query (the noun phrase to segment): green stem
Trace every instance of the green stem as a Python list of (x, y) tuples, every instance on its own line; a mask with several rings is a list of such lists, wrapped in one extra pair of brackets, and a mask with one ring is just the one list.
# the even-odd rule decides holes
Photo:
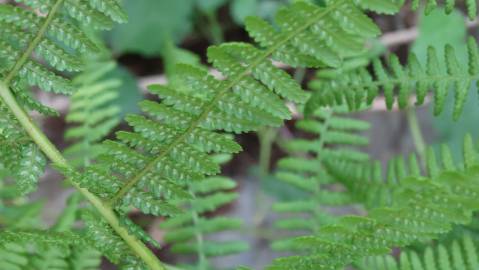
[(224, 42), (224, 38), (222, 29), (215, 12), (213, 10), (212, 12), (208, 12), (205, 14), (207, 18), (210, 25), (210, 31), (209, 35), (211, 36), (211, 42), (214, 44), (220, 44)]
[(260, 147), (259, 159), (260, 177), (264, 177), (268, 175), (270, 167), (271, 154), (274, 141), (277, 134), (277, 128), (271, 128), (267, 127), (259, 131), (258, 135)]
[[(81, 188), (78, 184), (71, 182), (74, 187), (92, 204), (115, 231), (130, 247), (134, 253), (144, 261), (148, 265), (151, 270), (165, 270), (165, 268), (152, 252), (139, 240), (133, 236), (129, 234), (127, 230), (121, 226), (112, 208), (105, 205), (98, 197), (91, 193), (86, 188)], [(4, 103), (10, 110), (31, 138), (52, 162), (62, 167), (71, 168), (71, 167), (59, 151), (38, 127), (34, 123), (24, 110), (19, 105), (4, 82), (0, 82), (0, 96)]]
[(410, 130), (414, 143), (417, 152), (419, 156), (422, 163), (426, 162), (426, 156), (425, 158), (426, 152), (425, 141), (418, 120), (416, 112), (415, 107), (409, 107), (406, 112), (407, 114), (407, 118)]
[(193, 223), (195, 227), (195, 235), (197, 248), (198, 264), (198, 270), (203, 270), (207, 269), (208, 263), (207, 258), (205, 252), (204, 240), (203, 235), (199, 228), (198, 229), (199, 223), (199, 218), (200, 218), (197, 212), (193, 210), (192, 211), (192, 215)]

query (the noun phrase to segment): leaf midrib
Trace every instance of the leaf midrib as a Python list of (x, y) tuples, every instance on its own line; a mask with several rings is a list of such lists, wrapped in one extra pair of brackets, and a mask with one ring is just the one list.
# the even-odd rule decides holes
[(324, 11), (315, 16), (297, 30), (290, 33), (283, 39), (268, 49), (259, 57), (253, 62), (241, 73), (232, 79), (231, 79), (229, 84), (226, 85), (204, 109), (202, 113), (197, 118), (191, 122), (190, 126), (181, 134), (167, 146), (163, 153), (155, 158), (144, 168), (136, 175), (129, 179), (117, 194), (108, 201), (109, 205), (113, 206), (131, 190), (149, 171), (153, 169), (158, 162), (168, 154), (174, 147), (180, 143), (189, 135), (193, 132), (196, 128), (208, 115), (210, 111), (212, 111), (217, 102), (233, 87), (240, 82), (243, 78), (248, 76), (255, 67), (259, 65), (277, 50), (296, 36), (306, 30), (320, 19), (330, 13), (338, 6), (348, 0), (339, 0), (324, 9)]

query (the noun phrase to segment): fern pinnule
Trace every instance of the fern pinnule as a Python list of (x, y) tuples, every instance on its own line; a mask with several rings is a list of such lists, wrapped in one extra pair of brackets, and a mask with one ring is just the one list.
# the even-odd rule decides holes
[[(291, 155), (279, 161), (278, 166), (277, 179), (282, 181), (303, 192), (305, 196), (289, 201), (280, 201), (273, 206), (274, 211), (282, 213), (282, 217), (274, 225), (280, 229), (297, 232), (301, 231), (305, 236), (319, 231), (322, 226), (333, 222), (336, 217), (323, 208), (352, 203), (350, 196), (344, 192), (333, 192), (332, 187), (335, 183), (335, 177), (330, 174), (325, 166), (325, 161), (329, 159), (347, 160), (354, 163), (363, 163), (368, 160), (368, 155), (352, 148), (349, 146), (361, 146), (367, 144), (368, 140), (356, 133), (366, 131), (369, 127), (369, 123), (354, 119), (348, 118), (342, 115), (345, 110), (340, 108), (317, 110), (312, 117), (298, 122), (297, 127), (301, 130), (314, 134), (315, 139), (296, 139), (286, 142), (285, 147)], [(281, 250), (295, 249), (290, 245), (291, 238), (284, 239), (273, 242), (273, 248)]]
[(429, 177), (408, 177), (403, 179), (392, 194), (389, 207), (381, 207), (373, 209), (366, 217), (352, 216), (342, 218), (335, 224), (323, 227), (321, 231), (313, 235), (298, 238), (291, 243), (299, 250), (309, 255), (293, 256), (277, 259), (269, 269), (297, 269), (301, 270), (312, 269), (336, 269), (369, 256), (384, 254), (388, 253), (392, 247), (403, 247), (414, 243), (432, 239), (451, 230), (453, 225), (470, 223), (473, 212), (478, 210), (477, 184), (479, 173), (477, 159), (473, 158), (470, 152), (475, 151), (470, 138), (465, 140), (464, 154), (466, 167), (462, 170), (457, 170), (435, 173)]
[[(391, 110), (396, 98), (400, 109), (409, 106), (409, 97), (416, 91), (416, 105), (422, 105), (429, 91), (433, 89), (434, 97), (434, 114), (438, 116), (444, 109), (445, 101), (449, 91), (454, 90), (455, 101), (453, 111), (453, 116), (455, 120), (461, 115), (470, 87), (479, 77), (479, 56), (477, 44), (473, 38), (468, 38), (468, 67), (463, 67), (457, 58), (453, 47), (448, 45), (445, 49), (444, 62), (440, 60), (435, 49), (431, 46), (428, 50), (426, 67), (422, 66), (414, 54), (410, 55), (408, 65), (402, 67), (396, 55), (392, 55), (389, 62), (389, 71), (385, 68), (379, 59), (374, 60), (372, 66), (374, 76), (365, 67), (342, 75), (336, 79), (324, 81), (314, 93), (307, 106), (311, 110), (320, 106), (329, 106), (346, 103), (351, 110), (355, 110), (360, 105), (364, 103), (371, 104), (380, 93), (380, 89), (384, 91), (387, 108)], [(441, 63), (445, 63), (446, 69), (441, 68)]]

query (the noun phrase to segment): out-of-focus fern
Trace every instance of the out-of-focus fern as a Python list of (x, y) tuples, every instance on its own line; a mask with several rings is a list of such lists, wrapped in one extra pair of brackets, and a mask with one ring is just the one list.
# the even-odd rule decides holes
[[(422, 3), (424, 7), (425, 13), (428, 14), (438, 7), (438, 1), (436, 0), (411, 0), (412, 10), (416, 10), (420, 8)], [(464, 1), (466, 6), (467, 14), (470, 20), (474, 20), (476, 18), (477, 14), (477, 1), (475, 0), (466, 0)], [(446, 13), (448, 14), (452, 12), (457, 4), (457, 0), (446, 0), (442, 2), (444, 2), (445, 8)], [(403, 4), (405, 2), (410, 2), (408, 1), (402, 0)]]
[(476, 246), (469, 235), (465, 234), (448, 245), (440, 244), (434, 247), (429, 246), (422, 254), (412, 251), (402, 251), (399, 260), (390, 255), (384, 256), (377, 256), (368, 258), (360, 265), (359, 269), (364, 270), (401, 270), (405, 269), (412, 270), (421, 270), (425, 269), (430, 270), (474, 270), (479, 268), (478, 252)]
[(241, 220), (235, 218), (223, 217), (217, 217), (209, 218), (206, 214), (214, 211), (221, 207), (230, 203), (238, 197), (238, 194), (230, 190), (236, 188), (236, 183), (232, 180), (224, 177), (210, 177), (199, 182), (193, 182), (187, 186), (192, 198), (176, 200), (175, 205), (185, 208), (184, 212), (167, 220), (161, 224), (161, 228), (166, 229), (165, 241), (172, 245), (171, 250), (176, 253), (185, 254), (194, 254), (198, 257), (196, 265), (190, 269), (206, 270), (211, 268), (208, 257), (229, 255), (244, 251), (248, 248), (247, 244), (242, 241), (228, 241), (220, 242), (207, 239), (210, 234), (231, 230), (236, 230), (240, 228), (242, 224)]
[[(389, 207), (381, 207), (371, 210), (367, 217), (351, 216), (342, 218), (333, 225), (323, 227), (320, 232), (310, 236), (301, 237), (291, 242), (291, 247), (308, 254), (301, 256), (293, 256), (277, 259), (269, 269), (336, 269), (369, 256), (385, 254), (389, 252), (392, 247), (403, 247), (419, 241), (429, 240), (451, 230), (452, 225), (469, 223), (473, 212), (478, 210), (478, 192), (479, 170), (476, 150), (471, 138), (467, 136), (464, 147), (464, 168), (459, 168), (442, 172), (432, 169), (435, 173), (428, 177), (414, 176), (405, 178), (396, 186), (395, 191), (391, 194)], [(451, 159), (446, 159), (450, 165)]]
[(102, 146), (99, 142), (105, 138), (119, 122), (118, 115), (121, 109), (111, 103), (118, 97), (117, 89), (121, 85), (121, 81), (117, 79), (103, 79), (104, 75), (116, 67), (114, 62), (97, 62), (92, 64), (80, 75), (74, 78), (74, 83), (79, 86), (78, 91), (71, 97), (71, 109), (65, 120), (75, 126), (68, 129), (65, 134), (65, 138), (76, 142), (64, 151), (65, 155), (70, 158), (72, 165), (77, 166), (81, 165), (86, 166), (99, 155), (103, 152)]
[(9, 270), (28, 270), (32, 269), (39, 270), (91, 270), (98, 269), (101, 260), (98, 252), (94, 250), (89, 249), (80, 231), (76, 232), (72, 231), (72, 226), (76, 222), (78, 217), (77, 213), (81, 196), (75, 194), (70, 199), (64, 211), (60, 216), (56, 224), (49, 230), (22, 230), (14, 229), (9, 232), (2, 232), (2, 241), (0, 241), (0, 269)]
[(456, 120), (460, 116), (471, 85), (479, 78), (479, 54), (477, 44), (472, 37), (468, 41), (468, 67), (460, 66), (453, 47), (446, 45), (444, 58), (446, 66), (442, 66), (434, 47), (428, 49), (427, 65), (423, 67), (414, 54), (410, 54), (408, 66), (402, 66), (395, 55), (391, 56), (389, 62), (389, 70), (385, 69), (380, 59), (374, 59), (372, 66), (374, 75), (369, 72), (367, 68), (359, 68), (341, 75), (335, 79), (316, 84), (317, 88), (307, 105), (310, 111), (321, 106), (333, 106), (339, 104), (347, 103), (350, 110), (354, 110), (366, 101), (369, 105), (380, 94), (380, 90), (384, 91), (387, 106), (390, 110), (395, 102), (396, 90), (398, 104), (401, 109), (408, 106), (410, 96), (415, 92), (417, 105), (423, 104), (429, 91), (433, 89), (435, 106), (434, 111), (436, 115), (442, 112), (448, 92), (453, 88), (455, 100), (453, 115)]
[[(368, 155), (353, 149), (347, 146), (362, 146), (368, 143), (368, 139), (356, 133), (369, 129), (369, 123), (343, 116), (345, 110), (340, 108), (332, 109), (321, 109), (315, 112), (314, 117), (299, 121), (296, 125), (298, 129), (314, 134), (315, 139), (295, 139), (287, 143), (286, 147), (292, 155), (279, 161), (279, 171), (276, 175), (278, 179), (304, 192), (304, 196), (292, 201), (279, 202), (273, 206), (274, 210), (281, 213), (293, 213), (276, 222), (276, 227), (296, 232), (302, 232), (306, 235), (317, 233), (322, 226), (332, 222), (336, 218), (322, 207), (342, 205), (351, 203), (351, 199), (346, 192), (334, 191), (336, 181), (326, 168), (324, 162), (330, 159), (335, 159), (356, 163), (370, 160)], [(288, 249), (290, 239), (273, 242), (273, 249)]]

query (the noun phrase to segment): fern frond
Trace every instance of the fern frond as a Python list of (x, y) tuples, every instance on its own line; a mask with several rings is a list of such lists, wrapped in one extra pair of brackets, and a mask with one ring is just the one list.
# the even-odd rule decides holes
[(379, 59), (374, 60), (372, 67), (374, 75), (364, 68), (343, 74), (334, 79), (316, 83), (317, 88), (307, 106), (310, 111), (322, 106), (331, 106), (346, 103), (351, 110), (355, 110), (360, 105), (364, 103), (371, 104), (380, 93), (380, 89), (384, 92), (387, 108), (391, 109), (396, 99), (400, 108), (408, 107), (409, 96), (416, 93), (416, 105), (422, 105), (429, 91), (433, 89), (434, 97), (434, 114), (438, 115), (444, 110), (445, 100), (450, 90), (454, 91), (455, 101), (453, 111), (453, 116), (456, 120), (461, 114), (471, 86), (479, 77), (479, 54), (476, 42), (472, 37), (468, 39), (468, 67), (461, 66), (452, 46), (445, 46), (444, 62), (447, 69), (442, 68), (441, 62), (433, 46), (428, 49), (427, 64), (424, 68), (413, 53), (409, 56), (409, 63), (403, 67), (396, 56), (392, 55), (389, 61), (389, 69), (387, 70)]
[[(424, 6), (425, 14), (427, 15), (439, 6), (437, 0), (423, 0), (425, 1), (417, 0), (412, 0), (411, 2), (413, 11), (414, 10), (418, 10), (420, 8), (421, 4)], [(477, 1), (473, 0), (466, 0), (464, 1), (466, 6), (467, 14), (470, 20), (474, 20), (477, 16)], [(444, 0), (445, 11), (448, 15), (449, 14), (453, 11), (455, 7), (458, 3), (454, 0)]]
[(165, 241), (172, 245), (171, 250), (176, 253), (185, 254), (193, 254), (197, 256), (197, 264), (195, 269), (210, 269), (209, 263), (207, 258), (215, 256), (221, 256), (239, 253), (248, 249), (247, 244), (242, 241), (226, 241), (220, 242), (207, 239), (208, 235), (223, 231), (228, 231), (240, 229), (243, 222), (238, 219), (226, 217), (218, 217), (208, 218), (205, 214), (215, 211), (221, 207), (230, 203), (237, 198), (237, 193), (229, 191), (237, 186), (233, 180), (223, 177), (211, 177), (199, 182), (191, 183), (188, 188), (192, 195), (193, 199), (184, 199), (176, 200), (175, 205), (185, 208), (183, 213), (169, 219), (162, 223), (161, 228), (166, 230)]
[(466, 139), (465, 148), (465, 171), (457, 170), (442, 172), (437, 171), (430, 177), (410, 177), (403, 179), (394, 193), (392, 194), (390, 207), (381, 207), (370, 211), (367, 217), (352, 216), (341, 218), (336, 224), (324, 227), (320, 232), (314, 235), (297, 238), (292, 243), (297, 249), (309, 254), (302, 256), (294, 256), (277, 259), (269, 269), (332, 269), (336, 269), (369, 256), (387, 254), (392, 247), (403, 247), (419, 241), (429, 240), (450, 231), (455, 224), (466, 224), (470, 222), (473, 212), (477, 210), (478, 196), (479, 167), (476, 159), (472, 159), (470, 154), (475, 148)]
[[(104, 29), (111, 28), (114, 21), (124, 22), (126, 17), (122, 12), (117, 1), (107, 0), (78, 1), (72, 0), (16, 0), (26, 6), (20, 7), (6, 4), (0, 5), (0, 21), (2, 25), (0, 43), (0, 58), (3, 64), (0, 74), (0, 79), (8, 86), (16, 90), (17, 96), (29, 96), (23, 86), (25, 83), (33, 86), (37, 86), (46, 91), (51, 91), (57, 93), (70, 94), (74, 92), (74, 88), (71, 82), (56, 73), (64, 71), (80, 71), (83, 67), (80, 54), (96, 51), (96, 45), (80, 28), (76, 26), (76, 22), (86, 25), (91, 28)], [(48, 64), (43, 66), (42, 61)]]
[(90, 65), (83, 73), (75, 78), (74, 83), (79, 86), (79, 90), (72, 96), (70, 111), (66, 117), (67, 122), (76, 126), (68, 129), (65, 134), (65, 138), (71, 140), (76, 142), (64, 151), (66, 157), (70, 157), (71, 163), (75, 166), (81, 165), (86, 166), (103, 152), (103, 148), (99, 142), (120, 122), (117, 116), (120, 111), (119, 107), (111, 104), (118, 96), (116, 89), (121, 85), (121, 81), (116, 79), (102, 80), (103, 76), (112, 70), (116, 65), (112, 62), (108, 63), (98, 63)]
[[(117, 135), (120, 142), (107, 142), (108, 153), (102, 157), (100, 167), (103, 174), (110, 175), (110, 181), (122, 188), (112, 196), (101, 195), (115, 206), (137, 202), (135, 206), (148, 213), (159, 214), (151, 209), (156, 204), (161, 204), (162, 197), (156, 191), (159, 185), (167, 193), (176, 193), (170, 189), (171, 183), (181, 186), (192, 180), (219, 173), (219, 166), (213, 163), (208, 153), (235, 153), (241, 150), (240, 146), (221, 131), (239, 133), (253, 131), (264, 125), (278, 126), (285, 119), (290, 119), (290, 113), (282, 99), (303, 103), (309, 97), (286, 72), (273, 66), (271, 60), (276, 60), (297, 66), (338, 65), (342, 56), (334, 52), (336, 41), (328, 39), (328, 33), (342, 33), (344, 38), (362, 41), (379, 33), (378, 27), (362, 12), (362, 7), (383, 12), (392, 10), (397, 6), (388, 1), (374, 4), (369, 1), (342, 0), (329, 2), (325, 7), (304, 3), (296, 3), (280, 12), (277, 19), (281, 32), (261, 20), (251, 18), (247, 24), (248, 32), (259, 43), (259, 47), (242, 43), (230, 43), (209, 48), (208, 59), (223, 75), (224, 79), (216, 79), (200, 69), (184, 65), (179, 66), (177, 75), (185, 81), (184, 85), (190, 86), (195, 91), (180, 91), (161, 85), (149, 86), (150, 91), (164, 100), (160, 103), (145, 101), (140, 106), (147, 116), (132, 115), (125, 118), (135, 132), (122, 132)], [(316, 59), (314, 64), (304, 59)], [(148, 203), (138, 203), (147, 199)], [(324, 34), (321, 29), (329, 32)]]
[(359, 269), (368, 270), (387, 270), (398, 269), (421, 270), (425, 269), (432, 270), (473, 270), (479, 267), (478, 253), (477, 248), (469, 235), (465, 234), (461, 239), (457, 239), (447, 246), (440, 244), (434, 247), (428, 246), (422, 254), (412, 251), (402, 251), (398, 262), (392, 255), (371, 257), (364, 260)]
[[(347, 118), (341, 114), (346, 110), (340, 108), (330, 109), (324, 109), (316, 111), (313, 117), (297, 122), (298, 129), (314, 134), (315, 139), (295, 139), (286, 143), (286, 148), (292, 155), (279, 161), (278, 165), (279, 169), (277, 176), (278, 180), (282, 181), (303, 192), (305, 194), (296, 200), (279, 202), (273, 206), (273, 210), (287, 215), (276, 222), (275, 227), (296, 232), (300, 231), (305, 235), (313, 234), (319, 231), (322, 226), (331, 223), (336, 218), (321, 207), (349, 204), (352, 200), (347, 193), (334, 191), (335, 177), (331, 175), (325, 166), (325, 161), (331, 159), (343, 160), (354, 163), (362, 163), (369, 160), (368, 155), (347, 146), (360, 146), (368, 144), (368, 140), (357, 133), (369, 129), (369, 123), (355, 119)], [(290, 249), (290, 238), (283, 240), (275, 241), (272, 248), (281, 250)]]

